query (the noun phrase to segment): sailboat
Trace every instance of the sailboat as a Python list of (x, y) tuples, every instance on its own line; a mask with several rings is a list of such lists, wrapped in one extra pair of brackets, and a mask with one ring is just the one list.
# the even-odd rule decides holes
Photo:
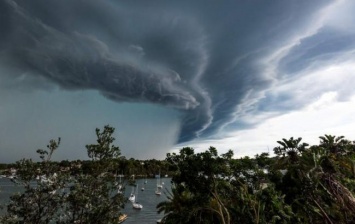
[(156, 195), (161, 195), (161, 191), (160, 188), (157, 187), (156, 191), (155, 192)]
[(136, 195), (134, 201), (132, 201), (132, 205), (134, 209), (141, 209), (144, 207), (140, 204), (139, 204), (137, 200), (138, 196), (138, 185), (137, 183), (136, 191)]
[(145, 189), (143, 184), (141, 190), (142, 191), (146, 190)]
[(134, 188), (132, 186), (132, 190), (129, 198), (129, 201), (134, 202), (135, 200)]
[(138, 185), (137, 184), (135, 178), (135, 174), (131, 175), (131, 178), (129, 180), (129, 185), (134, 186)]
[(160, 176), (160, 172), (159, 170), (159, 175), (157, 175), (157, 188), (160, 189), (164, 186), (161, 184)]
[(158, 176), (157, 174), (157, 188), (155, 192), (156, 195), (161, 195), (161, 191), (162, 185), (160, 183), (160, 171)]
[(122, 193), (122, 184), (121, 179), (122, 175), (119, 175), (119, 180), (117, 193), (120, 194)]

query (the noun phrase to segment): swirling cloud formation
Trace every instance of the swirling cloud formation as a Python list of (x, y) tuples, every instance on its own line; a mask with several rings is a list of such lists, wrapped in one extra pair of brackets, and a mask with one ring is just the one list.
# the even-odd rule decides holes
[(179, 143), (201, 137), (212, 136), (230, 129), (240, 129), (253, 126), (261, 120), (249, 118), (261, 114), (273, 114), (305, 105), (307, 100), (295, 97), (294, 92), (283, 89), (286, 84), (303, 77), (305, 73), (338, 59), (340, 54), (345, 57), (344, 51), (351, 55), (355, 45), (354, 34), (334, 23), (337, 14), (329, 9), (335, 2), (328, 0), (263, 1), (215, 1), (209, 0), (193, 1), (139, 0), (129, 1), (107, 0), (103, 1), (85, 0), (1, 0), (0, 5), (0, 59), (2, 88), (12, 88), (13, 80), (21, 80), (20, 84), (28, 88), (51, 88), (56, 85), (66, 90), (97, 90), (111, 100), (121, 102), (145, 102), (159, 104), (179, 110), (183, 115)]

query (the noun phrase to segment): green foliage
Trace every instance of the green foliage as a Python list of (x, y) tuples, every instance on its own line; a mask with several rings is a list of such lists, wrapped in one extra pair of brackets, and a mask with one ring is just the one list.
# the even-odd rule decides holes
[(263, 153), (252, 158), (233, 159), (233, 150), (219, 156), (217, 149), (213, 147), (196, 154), (193, 148), (186, 147), (181, 149), (179, 153), (168, 153), (165, 161), (128, 159), (121, 157), (119, 147), (113, 145), (114, 140), (114, 128), (106, 125), (103, 130), (96, 129), (97, 143), (86, 145), (90, 161), (72, 161), (52, 162), (51, 157), (60, 145), (60, 139), (50, 141), (46, 150), (37, 149), (41, 162), (24, 159), (6, 167), (16, 168), (18, 178), (12, 181), (23, 187), (23, 191), (12, 196), (7, 208), (7, 214), (0, 218), (0, 223), (117, 223), (120, 210), (126, 199), (117, 192), (116, 174), (122, 174), (129, 176), (153, 176), (160, 171), (164, 174), (174, 174), (172, 178), (172, 189), (166, 193), (169, 200), (157, 204), (158, 212), (164, 214), (163, 222), (167, 224), (184, 223), (221, 223), (225, 224), (238, 223), (355, 223), (355, 142), (347, 140), (342, 136), (338, 137), (330, 135), (321, 136), (319, 145), (310, 146), (306, 143), (302, 143), (302, 138), (282, 139), (274, 149), (275, 157), (270, 158), (268, 153)]
[(120, 149), (112, 144), (115, 139), (112, 135), (115, 129), (106, 125), (101, 133), (100, 129), (96, 129), (97, 140), (97, 144), (86, 145), (89, 157), (92, 159), (92, 165), (88, 174), (80, 174), (72, 178), (70, 187), (67, 195), (65, 207), (66, 210), (65, 215), (70, 223), (113, 223), (117, 222), (118, 212), (123, 205), (124, 199), (122, 194), (117, 194), (117, 184), (115, 175), (112, 171), (117, 169), (115, 159), (119, 159), (120, 153)]
[(51, 157), (54, 151), (59, 147), (60, 141), (51, 140), (46, 150), (40, 149), (37, 152), (42, 161), (40, 163), (36, 163), (31, 160), (24, 159), (16, 163), (17, 174), (17, 178), (14, 182), (23, 187), (23, 191), (11, 196), (10, 202), (7, 206), (7, 213), (0, 219), (1, 223), (38, 223), (36, 224), (52, 223), (118, 223), (118, 218), (122, 207), (125, 200), (122, 194), (117, 194), (117, 184), (115, 175), (111, 172), (115, 167), (115, 162), (118, 158), (120, 154), (120, 150), (112, 144), (114, 140), (112, 136), (114, 129), (109, 126), (105, 126), (103, 131), (96, 129), (97, 138), (97, 145), (92, 144), (87, 146), (88, 154), (92, 160), (90, 170), (86, 173), (80, 172), (80, 163), (66, 163), (65, 167), (61, 166), (57, 163), (51, 161)]
[(60, 175), (57, 174), (58, 166), (54, 163), (50, 162), (50, 158), (52, 154), (59, 146), (60, 139), (57, 140), (59, 141), (51, 140), (49, 145), (47, 147), (48, 151), (41, 149), (37, 150), (43, 162), (35, 163), (31, 160), (25, 159), (16, 162), (15, 169), (17, 170), (16, 177), (18, 177), (12, 181), (16, 184), (21, 185), (25, 190), (10, 197), (11, 200), (7, 207), (7, 213), (2, 223), (22, 222), (27, 223), (49, 223), (58, 218), (58, 211), (60, 208), (61, 201), (63, 201), (64, 195), (60, 193), (61, 189), (65, 188), (66, 183), (65, 182), (66, 174), (64, 173)]
[(95, 161), (98, 160), (107, 160), (115, 158), (118, 158), (120, 155), (120, 151), (119, 147), (113, 145), (112, 143), (113, 143), (115, 139), (112, 135), (113, 134), (115, 129), (114, 128), (109, 126), (110, 125), (106, 125), (101, 133), (100, 129), (96, 128), (95, 132), (97, 137), (97, 144), (86, 145), (87, 150), (89, 158), (90, 158)]
[(264, 168), (271, 163), (267, 154), (263, 154), (258, 161), (246, 157), (239, 160), (232, 159), (234, 152), (230, 151), (225, 154), (219, 155), (216, 149), (212, 147), (204, 152), (195, 154), (193, 148), (184, 148), (180, 150), (180, 154), (167, 154), (167, 160), (175, 165), (178, 171), (172, 179), (173, 185), (172, 192), (169, 193), (169, 200), (158, 205), (158, 212), (165, 212), (164, 223), (280, 223), (290, 221), (293, 216), (290, 206), (285, 203), (282, 195), (271, 186), (264, 188), (262, 184), (264, 184), (267, 177), (263, 170), (258, 168), (258, 164)]
[[(355, 177), (351, 174), (351, 164), (354, 164), (354, 160), (349, 159), (353, 153), (354, 144), (347, 140), (345, 140), (343, 136), (337, 137), (329, 135), (319, 137), (321, 140), (319, 145), (312, 146), (308, 148), (308, 144), (300, 144), (300, 140), (293, 144), (282, 144), (282, 150), (287, 152), (292, 151), (298, 152), (295, 154), (287, 154), (287, 156), (278, 158), (273, 167), (274, 170), (281, 169), (287, 172), (276, 184), (278, 190), (286, 195), (285, 201), (291, 205), (293, 210), (297, 215), (298, 220), (305, 223), (309, 223), (325, 221), (329, 223), (348, 223), (354, 221), (355, 199), (352, 192), (346, 186), (344, 180)], [(280, 147), (275, 147), (275, 154), (279, 155)], [(293, 138), (285, 142), (294, 142)]]
[(232, 151), (219, 156), (217, 150), (212, 147), (207, 151), (196, 154), (192, 148), (184, 148), (180, 150), (180, 154), (167, 154), (167, 161), (174, 165), (176, 173), (172, 180), (173, 186), (172, 190), (168, 195), (168, 200), (157, 205), (158, 211), (165, 214), (163, 223), (318, 223), (355, 223), (355, 200), (354, 196), (355, 178), (355, 147), (354, 142), (345, 140), (343, 136), (337, 137), (329, 135), (320, 137), (320, 145), (310, 146), (306, 143), (302, 143), (302, 138), (282, 139), (274, 150), (276, 157), (272, 158), (266, 153), (258, 155), (254, 159), (247, 157), (234, 160)]

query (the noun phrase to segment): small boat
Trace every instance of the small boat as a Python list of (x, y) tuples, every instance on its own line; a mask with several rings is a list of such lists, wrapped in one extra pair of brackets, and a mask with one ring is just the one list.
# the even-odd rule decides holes
[(15, 175), (10, 175), (8, 176), (5, 177), (11, 180), (17, 179), (17, 176)]
[(139, 209), (139, 210), (143, 208), (143, 206), (141, 204), (134, 202), (132, 205), (134, 209)]
[(138, 186), (137, 184), (136, 191), (136, 195), (135, 199), (132, 203), (133, 208), (136, 209), (141, 209), (144, 207), (142, 205), (138, 203), (137, 198), (138, 200)]
[(132, 174), (129, 180), (128, 179), (128, 184), (135, 187), (137, 186), (137, 183), (135, 179), (135, 174)]
[(118, 222), (119, 224), (124, 222), (128, 217), (128, 215), (126, 214), (121, 214), (118, 218)]
[(129, 201), (134, 202), (135, 200), (134, 188), (132, 186), (132, 190), (129, 198)]
[(122, 194), (122, 185), (120, 184), (118, 185), (117, 194)]
[(141, 191), (144, 191), (145, 190), (144, 183), (144, 181), (142, 185)]
[(157, 187), (156, 191), (155, 192), (156, 195), (160, 196), (161, 194), (161, 188)]
[(133, 194), (131, 194), (129, 198), (129, 201), (133, 202), (135, 199), (135, 195)]
[(124, 175), (118, 175), (119, 179), (119, 181), (117, 185), (118, 189), (117, 190), (117, 194), (122, 194), (123, 192), (122, 191), (123, 189), (121, 177)]
[(159, 170), (159, 175), (156, 175), (157, 179), (157, 188), (160, 189), (164, 186), (162, 185), (160, 177), (160, 172)]

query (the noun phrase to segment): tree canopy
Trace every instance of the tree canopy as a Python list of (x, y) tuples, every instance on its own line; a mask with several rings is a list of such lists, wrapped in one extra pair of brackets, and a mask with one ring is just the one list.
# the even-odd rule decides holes
[(65, 169), (57, 163), (51, 161), (51, 155), (56, 151), (60, 144), (60, 137), (57, 141), (51, 140), (46, 150), (41, 149), (37, 150), (42, 162), (36, 163), (28, 159), (24, 159), (16, 163), (16, 175), (15, 184), (22, 186), (25, 191), (14, 194), (10, 199), (10, 203), (7, 206), (7, 213), (0, 219), (1, 223), (34, 223), (38, 224), (53, 223), (118, 223), (118, 219), (125, 200), (122, 194), (117, 194), (117, 185), (116, 176), (111, 172), (115, 167), (115, 162), (119, 158), (120, 150), (112, 144), (114, 140), (112, 135), (115, 129), (109, 126), (105, 126), (103, 130), (96, 129), (97, 140), (97, 144), (88, 145), (87, 149), (89, 156), (92, 160), (89, 172), (84, 173), (79, 169), (81, 164), (71, 163), (70, 169)]
[(199, 223), (209, 224), (220, 223), (224, 224), (243, 223), (355, 223), (355, 142), (348, 140), (343, 136), (321, 135), (319, 145), (312, 145), (302, 142), (302, 138), (285, 138), (277, 142), (280, 146), (274, 147), (274, 157), (265, 152), (252, 158), (246, 157), (235, 160), (233, 150), (219, 155), (217, 148), (211, 147), (203, 152), (196, 153), (194, 149), (189, 147), (182, 148), (178, 153), (168, 153), (165, 161), (127, 159), (121, 155), (119, 147), (114, 145), (115, 138), (113, 136), (115, 129), (107, 125), (103, 130), (96, 129), (96, 143), (86, 145), (89, 161), (67, 161), (55, 162), (50, 159), (59, 147), (61, 140), (50, 140), (47, 149), (37, 149), (41, 162), (35, 162), (30, 159), (23, 159), (10, 166), (3, 166), (17, 169), (15, 184), (22, 186), (24, 190), (10, 197), (6, 212), (0, 219), (2, 223), (118, 223), (121, 209), (127, 200), (118, 191), (117, 174), (129, 176), (138, 175), (142, 177), (153, 176), (159, 171), (172, 175), (172, 188), (165, 192), (168, 200), (157, 204), (157, 212), (165, 214), (162, 223), (170, 224)]
[(204, 152), (197, 153), (191, 148), (182, 148), (179, 153), (167, 154), (167, 161), (174, 165), (177, 171), (172, 180), (173, 188), (168, 194), (169, 200), (161, 203), (157, 206), (159, 212), (164, 213), (163, 223), (291, 223), (355, 223), (355, 200), (354, 196), (355, 170), (355, 144), (342, 136), (338, 137), (329, 135), (320, 136), (320, 144), (312, 146), (302, 142), (302, 138), (282, 139), (274, 149), (275, 157), (271, 158), (266, 152), (252, 158), (246, 157), (239, 159), (233, 159), (233, 151), (220, 155), (213, 146)]

